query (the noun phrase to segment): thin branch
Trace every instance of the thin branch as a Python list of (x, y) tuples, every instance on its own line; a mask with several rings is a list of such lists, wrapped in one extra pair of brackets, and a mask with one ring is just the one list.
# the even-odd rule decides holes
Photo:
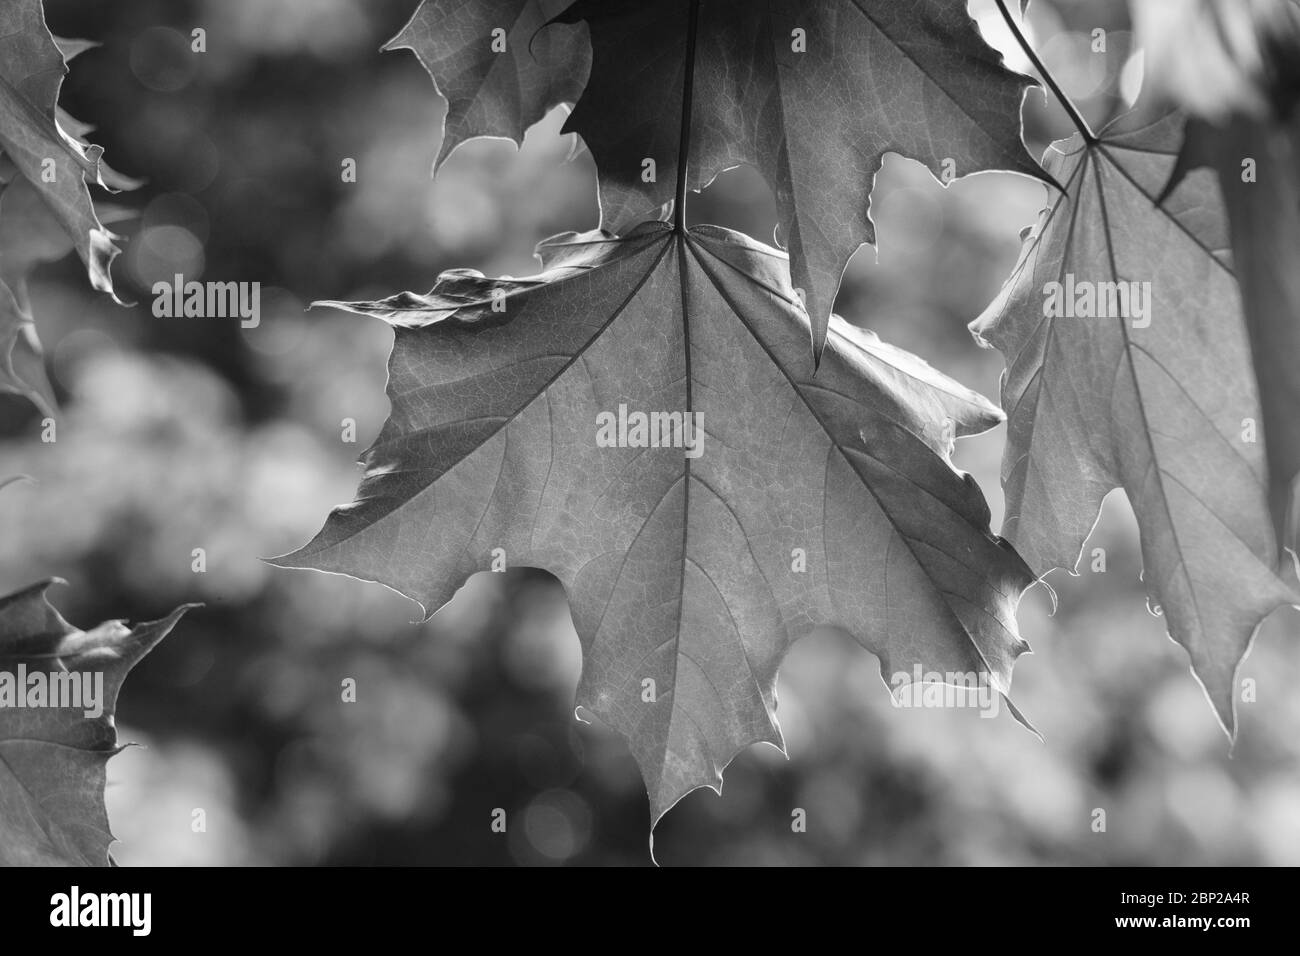
[(1005, 22), (1019, 45), (1037, 72), (1060, 103), (1080, 134), (1089, 145), (1096, 143), (1098, 139), (1083, 116), (1059, 86), (1054, 78), (1028, 42), (1022, 31), (1009, 11), (1004, 0), (994, 0)]

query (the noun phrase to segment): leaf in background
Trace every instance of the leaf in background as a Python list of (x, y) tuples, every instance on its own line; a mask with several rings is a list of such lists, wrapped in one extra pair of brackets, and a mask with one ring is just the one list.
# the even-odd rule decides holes
[[(73, 240), (57, 221), (35, 187), (20, 175), (0, 189), (0, 389), (26, 396), (44, 414), (53, 416), (58, 406), (44, 366), (44, 359), (33, 321), (27, 289), (27, 277), (36, 265), (59, 260), (73, 249)], [(135, 215), (132, 210), (116, 206), (101, 206), (99, 211), (105, 222), (114, 223)]]
[[(401, 32), (384, 46), (384, 50), (409, 49), (415, 53), (448, 105), (442, 143), (434, 168), (435, 173), (451, 152), (465, 140), (481, 136), (502, 137), (521, 144), (526, 130), (554, 107), (576, 102), (588, 78), (591, 56), (585, 27), (547, 23), (564, 9), (571, 0), (424, 0)], [(504, 50), (493, 50), (503, 42)]]
[[(0, 149), (39, 193), (63, 228), (72, 236), (76, 250), (87, 267), (92, 287), (113, 294), (110, 264), (119, 251), (113, 242), (114, 236), (104, 228), (96, 214), (86, 181), (104, 185), (99, 161), (102, 150), (95, 146), (85, 148), (58, 126), (57, 101), (62, 81), (67, 72), (63, 54), (45, 24), (41, 0), (10, 0), (0, 6)], [(75, 55), (82, 48), (70, 45), (69, 56)], [(53, 170), (54, 182), (46, 182), (48, 170)]]
[(1294, 414), (1300, 407), (1300, 4), (1293, 0), (1209, 0), (1196, 4), (1134, 4), (1135, 29), (1146, 50), (1145, 70), (1149, 86), (1190, 114), (1183, 149), (1170, 188), (1189, 170), (1205, 165), (1216, 171), (1229, 219), (1234, 268), (1239, 280), (1261, 402), (1269, 474), (1269, 499), (1279, 543), (1295, 550), (1299, 523), (1294, 507), (1295, 479), (1300, 470), (1300, 426)]
[[(820, 356), (833, 303), (846, 262), (862, 243), (876, 240), (869, 214), (869, 194), (886, 151), (919, 160), (944, 181), (990, 168), (1044, 176), (1022, 145), (1019, 118), (1024, 91), (1035, 81), (1003, 68), (999, 56), (984, 43), (964, 4), (947, 0), (822, 0), (775, 0), (757, 5), (743, 0), (711, 0), (698, 6), (689, 112), (688, 188), (699, 191), (726, 169), (745, 162), (759, 169), (776, 195), (780, 244), (790, 251), (794, 285), (802, 290), (812, 322), (813, 352)], [(588, 21), (593, 51), (592, 78), (563, 130), (580, 133), (598, 164), (603, 227), (618, 233), (673, 201), (678, 172), (689, 27), (695, 7), (691, 0), (580, 0), (559, 17), (564, 22)], [(643, 181), (647, 159), (655, 162), (654, 182)]]
[(1190, 115), (1224, 125), (1239, 115), (1264, 119), (1269, 112), (1285, 116), (1300, 99), (1300, 2), (1296, 0), (1195, 0), (1191, 2), (1152, 2), (1129, 0), (1135, 34), (1143, 53), (1143, 84), (1148, 96), (1168, 100)]
[[(16, 286), (23, 284), (36, 265), (58, 261), (74, 249), (74, 240), (59, 224), (42, 198), (38, 189), (25, 179), (17, 177), (9, 185), (0, 187), (0, 277)], [(128, 220), (136, 215), (135, 211), (119, 205), (101, 204), (98, 212), (104, 222), (111, 224)]]
[[(739, 749), (759, 740), (783, 746), (774, 711), (776, 672), (791, 642), (818, 625), (839, 625), (880, 658), (882, 673), (929, 671), (983, 674), (1005, 694), (1015, 658), (1028, 647), (1018, 636), (1014, 609), (1032, 576), (1016, 554), (988, 530), (988, 508), (975, 483), (945, 459), (952, 437), (985, 431), (1001, 419), (996, 407), (918, 360), (835, 318), (824, 359), (815, 377), (805, 312), (796, 304), (784, 255), (727, 230), (701, 226), (681, 236), (662, 223), (646, 223), (621, 240), (599, 232), (559, 237), (539, 247), (547, 271), (530, 280), (492, 280), (466, 271), (445, 273), (428, 295), (403, 294), (374, 303), (332, 304), (385, 318), (396, 327), (389, 382), (392, 415), (365, 459), (367, 471), (354, 504), (335, 510), (313, 542), (274, 564), (336, 572), (385, 583), (434, 612), (470, 574), (489, 568), (495, 555), (554, 573), (565, 586), (585, 658), (577, 703), (628, 738), (647, 785), (654, 822), (690, 789), (719, 786), (723, 769)], [(634, 412), (695, 412), (701, 416), (702, 454), (688, 458), (681, 447), (597, 447), (598, 416), (621, 408)], [(644, 700), (647, 679), (654, 681), (655, 700)]]
[(1300, 121), (1280, 122), (1237, 116), (1220, 128), (1199, 120), (1190, 120), (1175, 183), (1190, 169), (1205, 164), (1215, 171), (1228, 214), (1234, 269), (1240, 282), (1244, 313), (1261, 405), (1264, 442), (1269, 470), (1269, 503), (1279, 543), (1296, 550), (1298, 517), (1294, 505), (1296, 477), (1300, 472), (1300, 347)]
[[(110, 167), (101, 157), (97, 164), (98, 184), (111, 192), (129, 191), (140, 188), (147, 180), (127, 176)], [(56, 111), (60, 128), (85, 149), (93, 148), (85, 138), (96, 128), (93, 124), (83, 122), (72, 117), (61, 108)], [(111, 224), (112, 220), (106, 214), (102, 204), (96, 207), (102, 224)]]
[[(1177, 112), (1140, 125), (1135, 111), (1103, 131), (1095, 144), (1076, 137), (1049, 149), (1045, 168), (1065, 185), (1028, 236), (1019, 263), (997, 299), (971, 328), (1008, 357), (1002, 392), (1009, 420), (1003, 479), (1008, 501), (1004, 532), (1036, 572), (1075, 567), (1104, 497), (1114, 487), (1124, 488), (1138, 518), (1148, 594), (1167, 619), (1170, 635), (1188, 650), (1194, 668), (1228, 733), (1235, 733), (1233, 678), (1261, 620), (1278, 607), (1300, 599), (1277, 575), (1278, 554), (1267, 505), (1264, 451), (1245, 423), (1261, 418), (1238, 288), (1226, 256), (1227, 222), (1207, 171), (1193, 173), (1157, 205), (1176, 163), (1184, 120)], [(1146, 318), (1048, 317), (1048, 282), (1069, 283), (1096, 291), (1096, 283), (1150, 283)]]
[(11, 287), (0, 278), (0, 391), (26, 396), (43, 415), (54, 415), (57, 403), (45, 370), (43, 356), (30, 314), (24, 303), (20, 303)]
[[(92, 148), (85, 138), (95, 129), (95, 125), (75, 119), (60, 107), (55, 107), (55, 116), (58, 126), (81, 146), (86, 149)], [(120, 191), (137, 189), (144, 184), (144, 180), (126, 176), (109, 167), (101, 158), (97, 165), (100, 184), (111, 191)], [(54, 41), (64, 60), (65, 65), (82, 53), (99, 46), (97, 42), (80, 39), (53, 37)], [(100, 209), (102, 223), (111, 223), (110, 219), (103, 215)]]
[(86, 718), (83, 708), (0, 708), (0, 865), (108, 865), (111, 836), (104, 801), (107, 762), (119, 749), (114, 719), (117, 696), (126, 674), (170, 631), (188, 607), (180, 607), (166, 618), (129, 629), (119, 621), (110, 621), (86, 633), (71, 627), (48, 602), (46, 592), (53, 581), (46, 581), (0, 599), (0, 672), (17, 675), (20, 664), (28, 674), (79, 673), (85, 682), (102, 673), (102, 715)]

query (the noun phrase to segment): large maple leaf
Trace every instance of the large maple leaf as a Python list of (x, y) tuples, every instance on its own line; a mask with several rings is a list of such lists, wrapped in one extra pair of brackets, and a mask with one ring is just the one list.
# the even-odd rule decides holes
[(591, 53), (585, 27), (550, 23), (572, 0), (424, 0), (400, 33), (385, 45), (384, 50), (409, 49), (418, 57), (447, 103), (443, 140), (434, 166), (435, 172), (453, 150), (467, 139), (483, 136), (501, 137), (520, 144), (527, 129), (557, 105), (574, 103), (583, 90), (590, 70)]
[[(17, 708), (12, 700), (0, 707), (0, 865), (108, 865), (111, 837), (104, 801), (107, 762), (119, 749), (114, 721), (117, 697), (126, 674), (170, 631), (188, 607), (180, 607), (164, 619), (130, 628), (113, 620), (85, 633), (70, 626), (47, 601), (46, 591), (53, 582), (46, 581), (0, 599), (0, 681), (8, 681), (9, 692), (25, 694), (42, 679), (49, 684), (53, 675), (66, 674), (80, 682), (83, 697), (76, 707), (56, 707), (48, 696), (45, 706)], [(100, 713), (87, 716), (87, 690), (95, 698)], [(20, 675), (27, 677), (28, 686), (13, 686)], [(6, 701), (4, 687), (0, 687), (0, 701)], [(101, 680), (99, 695), (91, 689)]]
[[(396, 327), (390, 374), (391, 418), (364, 459), (367, 470), (355, 503), (336, 510), (309, 545), (273, 562), (380, 581), (436, 611), (469, 574), (489, 568), (495, 556), (554, 573), (566, 587), (585, 659), (577, 703), (628, 738), (646, 782), (654, 821), (694, 787), (719, 788), (722, 770), (738, 750), (758, 740), (782, 746), (775, 714), (776, 670), (793, 641), (819, 624), (843, 627), (880, 658), (882, 673), (978, 674), (1005, 693), (1014, 660), (1028, 647), (1018, 636), (1014, 610), (1032, 575), (1017, 555), (988, 529), (989, 512), (977, 485), (946, 460), (952, 437), (986, 430), (1002, 417), (995, 407), (920, 361), (835, 318), (819, 371), (808, 349), (808, 320), (791, 287), (785, 255), (725, 229), (645, 223), (621, 239), (601, 232), (560, 236), (539, 248), (546, 270), (532, 280), (490, 279), (465, 271), (445, 273), (430, 293), (339, 306), (383, 317)], [(640, 413), (696, 415), (698, 450), (683, 430), (679, 447), (602, 447), (601, 424)]]
[(726, 169), (744, 163), (758, 168), (776, 195), (779, 243), (790, 251), (793, 279), (811, 314), (814, 352), (819, 355), (845, 263), (862, 243), (875, 241), (868, 199), (886, 151), (921, 161), (944, 181), (991, 168), (1044, 176), (1021, 144), (1019, 109), (1030, 79), (1005, 69), (958, 0), (763, 0), (663, 0), (578, 0), (558, 18), (565, 22), (587, 21), (593, 53), (590, 81), (563, 130), (580, 133), (597, 162), (603, 226), (616, 233), (672, 203), (680, 166), (689, 167), (687, 187), (700, 190)]
[[(1256, 430), (1261, 415), (1238, 287), (1227, 251), (1227, 217), (1208, 170), (1193, 172), (1167, 191), (1176, 167), (1185, 119), (1175, 111), (1146, 122), (1137, 110), (1094, 136), (1076, 136), (1049, 149), (1044, 166), (1065, 186), (1028, 235), (1016, 270), (973, 330), (1008, 357), (1002, 392), (1009, 421), (1003, 479), (1007, 495), (1005, 533), (1036, 572), (1075, 567), (1105, 494), (1123, 487), (1138, 518), (1148, 594), (1166, 618), (1171, 636), (1185, 647), (1224, 727), (1235, 733), (1233, 678), (1261, 620), (1276, 608), (1300, 598), (1277, 574), (1279, 554), (1267, 503), (1265, 455)], [(1073, 317), (1058, 314), (1069, 299)]]

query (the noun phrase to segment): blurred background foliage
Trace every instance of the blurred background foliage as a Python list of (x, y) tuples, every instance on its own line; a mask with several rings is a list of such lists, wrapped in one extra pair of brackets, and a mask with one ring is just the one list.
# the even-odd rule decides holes
[[(411, 623), (419, 608), (376, 584), (268, 567), (257, 559), (291, 550), (316, 531), (330, 507), (351, 498), (359, 472), (354, 462), (386, 418), (385, 362), (392, 335), (380, 322), (304, 306), (315, 298), (366, 298), (429, 287), (450, 266), (518, 276), (535, 271), (533, 244), (554, 232), (596, 225), (592, 161), (551, 115), (524, 142), (473, 141), (430, 180), (444, 107), (414, 56), (377, 51), (411, 14), (417, 0), (46, 0), (52, 30), (102, 44), (74, 61), (62, 105), (88, 123), (116, 169), (149, 180), (143, 189), (112, 198), (135, 215), (114, 227), (130, 238), (114, 272), (130, 309), (93, 294), (73, 257), (40, 269), (32, 281), (32, 301), (62, 408), (56, 444), (41, 444), (39, 415), (22, 401), (0, 395), (0, 473), (34, 477), (0, 494), (0, 587), (7, 591), (52, 574), (69, 580), (55, 597), (74, 624), (158, 618), (180, 601), (205, 601), (131, 676), (119, 712), (122, 737), (140, 742), (110, 764), (109, 806), (122, 864), (648, 864), (648, 809), (639, 774), (620, 739), (571, 715), (581, 657), (563, 592), (549, 575), (525, 569), (477, 576), (428, 623)], [(1256, 683), (1257, 701), (1244, 703), (1234, 757), (1180, 650), (1145, 604), (1134, 521), (1123, 497), (1110, 497), (1076, 576), (1053, 574), (1060, 609), (1040, 585), (1022, 603), (1021, 626), (1036, 651), (1017, 666), (1015, 699), (1047, 739), (1041, 743), (1005, 714), (986, 721), (975, 711), (895, 709), (873, 658), (837, 634), (815, 634), (796, 645), (780, 674), (780, 713), (790, 759), (767, 747), (751, 748), (728, 769), (723, 796), (699, 790), (668, 814), (654, 836), (661, 864), (1300, 864), (1300, 646), (1294, 613), (1267, 621), (1241, 675)], [(1042, 187), (1006, 174), (978, 174), (944, 189), (916, 164), (890, 156), (874, 190), (880, 252), (863, 248), (848, 267), (836, 311), (995, 398), (1001, 359), (966, 332), (1016, 261), (1019, 236), (1046, 200)], [(1030, 12), (1031, 41), (1094, 126), (1129, 106), (1142, 80), (1121, 0), (1037, 1)], [(235, 319), (153, 318), (149, 288), (174, 276), (263, 283), (262, 325), (245, 331)], [(771, 237), (774, 203), (757, 173), (738, 168), (691, 201), (690, 216)], [(959, 444), (957, 463), (977, 476), (999, 522), (1001, 430)], [(1034, 151), (1071, 130), (1061, 110), (1030, 94), (1025, 135)], [(971, 8), (1013, 67), (1026, 70), (989, 1)], [(207, 53), (190, 53), (192, 28), (207, 30)], [(508, 811), (506, 835), (488, 827), (496, 807)], [(343, 418), (358, 422), (357, 444), (341, 441)], [(357, 703), (340, 701), (345, 677), (358, 681)], [(358, 182), (341, 182), (341, 162), (356, 159)], [(807, 811), (807, 833), (791, 832), (793, 809)], [(207, 573), (190, 570), (196, 547), (207, 549)], [(1091, 830), (1093, 808), (1107, 810), (1107, 832)], [(205, 809), (207, 832), (191, 832), (193, 809)], [(1094, 53), (1092, 30), (1106, 30), (1106, 51)]]

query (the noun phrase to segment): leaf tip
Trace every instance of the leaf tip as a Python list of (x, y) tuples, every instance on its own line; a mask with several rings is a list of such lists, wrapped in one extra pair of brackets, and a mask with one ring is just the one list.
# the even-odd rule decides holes
[(1046, 743), (1045, 737), (1028, 719), (1011, 700), (1008, 694), (1002, 693), (1002, 698), (1009, 711), (1018, 723), (1028, 731), (1041, 743)]

